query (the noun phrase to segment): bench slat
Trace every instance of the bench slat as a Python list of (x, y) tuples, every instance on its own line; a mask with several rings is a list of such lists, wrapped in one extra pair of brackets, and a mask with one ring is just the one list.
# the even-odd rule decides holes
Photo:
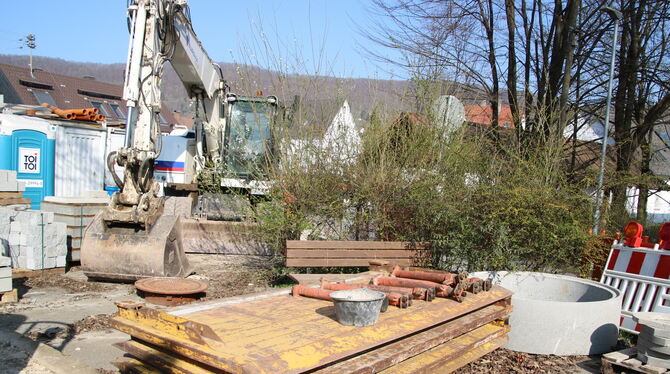
[(330, 249), (332, 250), (322, 249), (309, 250), (303, 249), (287, 249), (287, 257), (292, 258), (356, 258), (373, 259), (385, 257), (396, 258), (409, 258), (430, 256), (430, 250), (357, 250), (343, 249)]
[[(317, 259), (311, 259), (299, 258), (295, 259), (291, 258), (286, 258), (286, 266), (291, 267), (351, 267), (356, 266), (365, 267), (369, 266), (369, 259), (361, 259), (357, 258), (353, 259), (344, 259), (340, 258), (336, 259), (331, 258)], [(376, 258), (379, 260), (384, 260), (403, 266), (408, 266), (412, 264), (412, 260), (407, 258)]]
[(428, 242), (393, 242), (371, 241), (332, 241), (310, 240), (287, 240), (286, 243), (287, 249), (306, 249), (310, 250), (315, 249), (356, 249), (379, 250), (395, 250), (402, 249), (406, 250), (429, 249), (431, 244)]

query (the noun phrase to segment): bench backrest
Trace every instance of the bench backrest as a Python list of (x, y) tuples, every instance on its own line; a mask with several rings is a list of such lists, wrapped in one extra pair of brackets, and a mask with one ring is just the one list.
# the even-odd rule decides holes
[(431, 260), (430, 242), (392, 242), (370, 241), (322, 241), (300, 240), (287, 240), (286, 266), (291, 267), (363, 267), (368, 266), (370, 260), (384, 260), (403, 266), (424, 266), (429, 264)]

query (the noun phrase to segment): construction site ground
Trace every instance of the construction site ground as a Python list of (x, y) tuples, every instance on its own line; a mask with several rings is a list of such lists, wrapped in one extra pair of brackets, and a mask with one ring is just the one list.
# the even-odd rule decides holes
[[(127, 335), (109, 327), (108, 320), (117, 310), (114, 302), (125, 300), (140, 300), (131, 284), (90, 282), (76, 266), (65, 273), (46, 273), (35, 277), (15, 279), (14, 285), (22, 296), (20, 302), (15, 304), (0, 304), (0, 373), (40, 373), (117, 372), (110, 362), (124, 353), (112, 343), (128, 340)], [(189, 254), (188, 257), (198, 272), (190, 277), (206, 281), (209, 286), (206, 300), (271, 290), (276, 282), (270, 258), (264, 256)], [(600, 357), (574, 356), (566, 357), (525, 354), (499, 349), (464, 367), (459, 372), (468, 373), (599, 373)]]

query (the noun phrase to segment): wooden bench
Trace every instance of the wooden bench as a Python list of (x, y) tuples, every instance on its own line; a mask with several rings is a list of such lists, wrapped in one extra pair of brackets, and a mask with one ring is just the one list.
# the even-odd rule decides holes
[(430, 242), (392, 242), (370, 241), (323, 241), (301, 240), (286, 240), (286, 258), (285, 265), (289, 267), (363, 267), (368, 266), (370, 260), (383, 260), (403, 266), (425, 266), (430, 264), (431, 260)]

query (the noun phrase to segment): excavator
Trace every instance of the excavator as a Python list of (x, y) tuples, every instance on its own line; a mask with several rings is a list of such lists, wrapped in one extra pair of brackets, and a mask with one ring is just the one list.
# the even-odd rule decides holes
[[(130, 41), (125, 73), (123, 99), (127, 101), (127, 119), (124, 147), (108, 155), (108, 166), (119, 189), (112, 197), (107, 207), (98, 213), (84, 234), (81, 250), (81, 268), (89, 279), (120, 281), (131, 281), (147, 277), (185, 277), (192, 273), (192, 268), (186, 257), (182, 243), (182, 225), (179, 217), (163, 213), (164, 198), (160, 196), (160, 186), (153, 177), (156, 161), (162, 149), (160, 126), (161, 94), (161, 81), (167, 61), (171, 64), (196, 107), (194, 124), (196, 147), (194, 159), (196, 174), (206, 168), (219, 167), (227, 172), (221, 183), (222, 189), (257, 188), (262, 181), (254, 180), (252, 169), (272, 156), (272, 125), (278, 113), (278, 99), (273, 96), (244, 97), (231, 93), (219, 66), (213, 63), (193, 30), (187, 0), (130, 0), (128, 10)], [(116, 175), (113, 166), (114, 162), (124, 169), (123, 177)]]

